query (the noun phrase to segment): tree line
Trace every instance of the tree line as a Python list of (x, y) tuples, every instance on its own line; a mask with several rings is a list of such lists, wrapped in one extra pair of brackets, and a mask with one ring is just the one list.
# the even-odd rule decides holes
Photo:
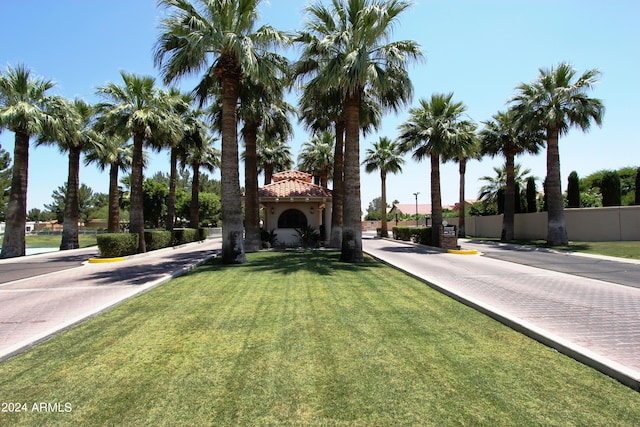
[[(131, 165), (130, 232), (141, 234), (139, 252), (145, 252), (143, 197), (144, 146), (171, 150), (169, 193), (165, 228), (171, 229), (175, 221), (175, 166), (181, 153), (193, 156), (194, 178), (200, 177), (196, 167), (219, 167), (221, 175), (222, 262), (245, 263), (245, 252), (260, 248), (258, 174), (262, 169), (266, 180), (274, 171), (274, 163), (258, 165), (258, 154), (270, 155), (280, 150), (292, 132), (290, 117), (297, 112), (298, 118), (319, 140), (334, 137), (332, 166), (313, 165), (314, 175), (324, 184), (330, 172), (333, 180), (333, 207), (331, 245), (340, 248), (342, 262), (363, 261), (360, 186), (360, 137), (377, 129), (383, 113), (400, 110), (411, 102), (413, 90), (406, 66), (423, 58), (421, 48), (414, 40), (391, 40), (392, 29), (413, 4), (405, 0), (319, 0), (303, 8), (307, 19), (303, 30), (288, 34), (265, 24), (257, 28), (259, 0), (160, 0), (157, 5), (166, 12), (152, 53), (163, 83), (171, 86), (187, 75), (200, 75), (200, 81), (190, 93), (159, 89), (154, 78), (121, 72), (121, 83), (109, 83), (96, 90), (103, 101), (92, 107), (81, 100), (68, 101), (48, 94), (53, 82), (32, 76), (26, 66), (10, 67), (0, 77), (0, 127), (15, 132), (16, 141), (7, 226), (1, 257), (24, 255), (24, 224), (29, 140), (37, 135), (37, 144), (56, 144), (70, 155), (68, 186), (69, 213), (65, 213), (65, 230), (77, 224), (77, 164), (83, 147), (103, 147), (95, 162), (110, 170), (110, 181), (116, 189), (118, 171)], [(514, 156), (547, 147), (547, 201), (549, 213), (548, 243), (556, 245), (567, 244), (559, 170), (558, 139), (574, 126), (586, 131), (593, 122), (600, 125), (604, 109), (601, 101), (586, 95), (600, 75), (595, 69), (578, 76), (569, 64), (562, 63), (550, 69), (541, 69), (537, 80), (517, 87), (508, 111), (496, 114), (479, 133), (476, 124), (466, 116), (466, 105), (453, 99), (453, 93), (435, 94), (409, 109), (409, 119), (399, 127), (398, 141), (381, 141), (365, 158), (366, 171), (401, 172), (401, 163), (387, 164), (383, 157), (375, 158), (377, 151), (410, 153), (417, 162), (429, 158), (434, 242), (438, 246), (442, 214), (439, 169), (440, 161), (458, 161), (460, 168), (461, 200), (464, 200), (464, 175), (467, 161), (482, 155), (503, 155), (506, 160), (505, 216), (502, 237), (508, 241), (513, 235), (514, 190), (513, 181)], [(239, 172), (239, 136), (244, 141), (244, 217)], [(297, 109), (285, 102), (283, 97), (294, 85), (301, 89)], [(279, 52), (298, 45), (300, 54), (293, 62)], [(119, 212), (110, 186), (110, 225)], [(76, 246), (72, 231), (63, 241), (62, 249)], [(222, 150), (212, 148), (219, 134)], [(464, 207), (461, 203), (461, 226), (464, 230)], [(318, 159), (332, 155), (324, 148)], [(191, 220), (197, 226), (197, 213), (192, 211)], [(383, 214), (383, 234), (386, 230), (386, 218)]]

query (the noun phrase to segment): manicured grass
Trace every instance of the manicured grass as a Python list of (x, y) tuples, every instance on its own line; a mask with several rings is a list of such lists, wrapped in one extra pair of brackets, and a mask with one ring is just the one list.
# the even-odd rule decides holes
[[(26, 248), (52, 248), (60, 246), (62, 239), (62, 235), (52, 235), (38, 234), (36, 235), (28, 235), (25, 237), (26, 241)], [(79, 234), (79, 244), (81, 248), (97, 245), (96, 234)], [(0, 236), (0, 246), (3, 240)]]
[[(514, 240), (512, 243), (524, 245), (548, 248), (552, 249), (586, 253), (616, 257), (635, 259), (640, 260), (640, 241), (621, 241), (599, 242), (570, 242), (568, 246), (548, 246), (544, 240)], [(499, 238), (474, 238), (474, 240), (495, 241), (500, 242)]]
[(362, 426), (447, 425), (636, 425), (640, 417), (640, 395), (613, 380), (523, 336), (395, 270), (368, 259), (362, 265), (339, 264), (337, 252), (270, 252), (249, 254), (246, 266), (223, 266), (215, 262), (138, 297), (0, 366), (0, 398), (8, 402), (49, 402), (69, 403), (71, 413), (0, 413), (0, 425), (125, 425), (129, 426), (282, 425)]

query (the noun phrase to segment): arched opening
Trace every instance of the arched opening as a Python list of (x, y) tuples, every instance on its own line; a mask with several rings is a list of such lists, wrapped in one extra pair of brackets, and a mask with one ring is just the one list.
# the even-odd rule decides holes
[(278, 219), (278, 228), (303, 228), (307, 226), (307, 219), (304, 213), (297, 209), (288, 209), (281, 214)]

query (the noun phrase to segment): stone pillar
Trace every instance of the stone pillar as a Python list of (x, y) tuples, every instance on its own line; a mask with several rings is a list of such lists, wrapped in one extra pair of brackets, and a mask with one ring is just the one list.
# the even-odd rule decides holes
[(447, 225), (443, 224), (440, 228), (440, 236), (441, 248), (449, 250), (450, 249), (458, 249), (457, 236), (457, 231), (455, 225)]

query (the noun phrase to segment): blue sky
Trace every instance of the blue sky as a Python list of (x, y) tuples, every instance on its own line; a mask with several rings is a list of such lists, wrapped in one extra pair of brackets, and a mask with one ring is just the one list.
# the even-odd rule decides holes
[[(588, 133), (573, 129), (560, 142), (562, 181), (565, 189), (568, 174), (574, 170), (582, 177), (598, 170), (640, 165), (640, 146), (636, 122), (640, 116), (638, 76), (640, 68), (639, 42), (640, 38), (640, 2), (629, 0), (591, 1), (585, 0), (420, 0), (401, 19), (393, 35), (394, 40), (413, 39), (421, 45), (426, 60), (409, 68), (414, 87), (413, 105), (434, 93), (454, 92), (454, 99), (466, 103), (469, 117), (479, 123), (506, 107), (518, 84), (535, 80), (539, 68), (548, 68), (564, 61), (570, 62), (579, 73), (591, 68), (599, 69), (603, 76), (590, 95), (604, 100), (606, 111), (602, 128), (595, 127)], [(57, 81), (54, 93), (70, 98), (79, 97), (97, 103), (96, 88), (110, 81), (120, 83), (120, 70), (145, 75), (159, 76), (153, 65), (152, 48), (159, 34), (158, 23), (164, 11), (157, 9), (155, 0), (3, 0), (0, 30), (0, 67), (23, 63), (36, 74)], [(51, 192), (67, 180), (67, 159), (54, 148), (31, 146), (27, 209), (40, 208), (51, 201)], [(417, 163), (408, 155), (402, 173), (387, 178), (388, 200), (414, 204), (414, 193), (419, 191), (418, 202), (429, 203), (429, 161)], [(260, 6), (261, 22), (289, 31), (301, 29), (304, 23), (303, 2), (291, 0), (269, 0)], [(486, 158), (467, 165), (466, 199), (475, 199), (482, 184), (480, 177), (494, 174), (493, 167), (504, 164), (501, 158)], [(456, 164), (441, 165), (442, 204), (454, 204), (458, 197), (458, 173)], [(386, 115), (379, 133), (361, 139), (362, 152), (381, 136), (396, 138), (398, 125), (407, 119), (408, 106), (404, 113)], [(80, 180), (95, 191), (107, 193), (109, 175), (89, 166), (81, 169)], [(361, 179), (363, 211), (381, 193), (378, 173), (366, 174), (363, 170)], [(521, 156), (515, 160), (532, 171), (533, 176), (543, 179), (546, 173), (545, 152), (536, 156)], [(145, 176), (169, 169), (168, 152), (153, 155)], [(310, 137), (298, 126), (291, 145), (296, 158), (300, 147)], [(0, 145), (13, 155), (14, 134), (5, 129), (0, 135)], [(178, 82), (182, 90), (191, 90), (197, 81), (196, 77)]]

